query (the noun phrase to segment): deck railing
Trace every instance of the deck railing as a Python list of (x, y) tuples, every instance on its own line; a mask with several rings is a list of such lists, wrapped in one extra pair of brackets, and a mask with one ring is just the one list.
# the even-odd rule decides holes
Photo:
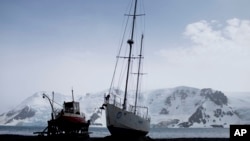
[[(150, 117), (148, 115), (148, 107), (142, 106), (136, 106), (136, 107), (133, 105), (129, 104), (127, 109), (125, 109), (129, 112), (134, 113), (139, 116), (145, 119), (150, 120)], [(105, 96), (105, 102), (113, 105), (117, 107), (122, 109), (123, 108), (122, 105), (122, 98), (115, 94), (107, 94), (109, 95)]]

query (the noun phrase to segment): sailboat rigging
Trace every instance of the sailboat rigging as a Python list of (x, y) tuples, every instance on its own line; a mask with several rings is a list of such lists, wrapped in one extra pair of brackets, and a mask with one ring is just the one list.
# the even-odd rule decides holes
[[(144, 36), (142, 33), (140, 44), (138, 57), (134, 57), (135, 53), (134, 48), (136, 47), (134, 39), (135, 39), (136, 17), (139, 16), (143, 16), (146, 14), (137, 14), (137, 10), (138, 0), (134, 0), (133, 10), (133, 14), (127, 14), (128, 18), (132, 18), (132, 24), (131, 33), (127, 41), (129, 52), (123, 57), (120, 56), (120, 49), (118, 54), (117, 61), (111, 84), (110, 89), (107, 95), (105, 95), (104, 103), (102, 107), (106, 112), (106, 121), (107, 127), (112, 135), (145, 135), (149, 132), (150, 126), (150, 119), (148, 115), (148, 108), (144, 106), (139, 106), (141, 105), (139, 96), (139, 92), (140, 88), (142, 71), (143, 47), (143, 42)], [(127, 59), (127, 68), (122, 69), (126, 71), (126, 75), (123, 101), (121, 104), (122, 98), (119, 97), (121, 92), (119, 88), (113, 88), (114, 78), (116, 72), (118, 60), (122, 58), (123, 59)], [(130, 83), (131, 78), (131, 74), (136, 74), (136, 83), (135, 85)], [(131, 95), (133, 92), (135, 96), (134, 101), (134, 105), (132, 105), (128, 102), (132, 99), (127, 95)], [(134, 70), (133, 63), (133, 59), (138, 59), (138, 67)], [(129, 90), (129, 89), (132, 84), (135, 87), (135, 92)], [(136, 71), (136, 73), (131, 72)]]

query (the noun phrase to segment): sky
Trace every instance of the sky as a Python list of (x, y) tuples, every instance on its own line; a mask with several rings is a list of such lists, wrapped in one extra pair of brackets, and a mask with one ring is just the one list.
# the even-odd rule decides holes
[[(125, 12), (131, 0), (21, 0), (0, 0), (0, 86), (1, 104), (0, 113), (7, 111), (14, 107), (29, 96), (39, 91), (53, 91), (65, 94), (71, 94), (72, 87), (76, 94), (95, 93), (109, 88), (114, 67), (116, 54), (123, 28), (122, 27)], [(170, 88), (178, 86), (188, 86), (198, 88), (211, 88), (225, 92), (250, 92), (250, 17), (249, 0), (211, 0), (207, 1), (197, 0), (144, 0), (145, 18), (145, 49), (144, 70), (147, 74), (145, 78), (145, 89), (150, 90), (164, 88)]]

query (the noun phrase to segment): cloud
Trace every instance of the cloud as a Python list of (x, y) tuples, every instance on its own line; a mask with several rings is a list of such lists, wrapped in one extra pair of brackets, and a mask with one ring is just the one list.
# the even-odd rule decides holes
[(186, 46), (177, 47), (173, 48), (162, 49), (157, 53), (165, 57), (170, 61), (176, 62), (186, 60), (184, 61), (189, 61), (193, 62), (193, 59), (199, 59), (197, 60), (203, 59), (207, 60), (212, 59), (212, 60), (223, 59), (224, 63), (230, 61), (241, 59), (246, 59), (250, 57), (250, 21), (246, 20), (240, 20), (235, 18), (227, 20), (225, 25), (224, 25), (217, 21), (207, 21), (203, 20), (193, 23), (187, 25), (185, 30), (183, 34), (191, 43)]
[(224, 26), (219, 23), (220, 22), (213, 21), (209, 22), (205, 21), (201, 21), (187, 25), (184, 35), (191, 39), (191, 41), (195, 44), (200, 47), (219, 48), (225, 48), (225, 49), (230, 47), (241, 48), (249, 49), (250, 40), (250, 21), (246, 20), (240, 20), (235, 18), (226, 21), (226, 25)]
[(212, 26), (213, 22), (209, 23), (209, 22), (202, 20), (204, 21), (201, 21), (187, 25), (186, 30), (184, 33), (184, 35), (185, 35), (191, 39), (195, 44), (206, 47), (208, 45), (209, 45), (212, 41), (214, 45), (217, 45), (221, 43), (221, 42), (225, 42), (225, 38), (222, 37), (222, 31), (218, 30), (213, 30), (213, 28)]
[[(201, 78), (206, 82), (207, 86), (215, 84), (217, 88), (221, 88), (227, 90), (231, 90), (233, 86), (237, 90), (249, 90), (250, 78), (250, 20), (242, 20), (235, 18), (227, 20), (223, 23), (214, 20), (210, 21), (203, 20), (193, 23), (187, 25), (183, 34), (187, 41), (186, 45), (170, 48), (162, 49), (156, 53), (161, 56), (166, 64), (175, 72), (183, 73), (183, 79), (190, 79), (186, 82), (193, 82), (195, 86)], [(195, 82), (195, 79), (199, 80)], [(187, 78), (187, 74), (189, 77)]]
[(248, 20), (247, 20), (232, 19), (227, 21), (228, 26), (225, 29), (225, 35), (228, 35), (229, 39), (239, 45), (239, 47), (244, 48), (250, 49), (249, 48), (250, 40), (250, 21)]

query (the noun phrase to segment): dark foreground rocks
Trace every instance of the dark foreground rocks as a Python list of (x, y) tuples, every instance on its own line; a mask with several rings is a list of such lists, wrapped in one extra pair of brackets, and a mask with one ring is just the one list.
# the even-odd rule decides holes
[(229, 138), (179, 138), (161, 139), (153, 139), (147, 136), (148, 137), (115, 137), (109, 136), (102, 138), (83, 137), (67, 136), (48, 137), (46, 136), (32, 136), (14, 135), (0, 135), (0, 141), (46, 141), (50, 140), (59, 141), (229, 141)]

